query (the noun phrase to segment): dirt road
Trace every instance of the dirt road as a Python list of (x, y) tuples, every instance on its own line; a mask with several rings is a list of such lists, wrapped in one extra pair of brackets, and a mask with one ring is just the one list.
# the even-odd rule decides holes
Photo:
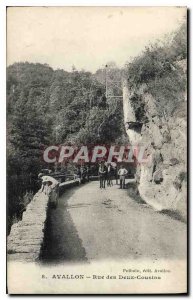
[(139, 203), (128, 196), (128, 191), (118, 189), (118, 186), (108, 187), (104, 190), (99, 189), (99, 182), (92, 182), (65, 192), (59, 200), (58, 208), (49, 210), (45, 235), (45, 241), (42, 253), (42, 259), (44, 262), (79, 261), (90, 261), (100, 259), (117, 259), (130, 259), (149, 258), (154, 261), (163, 258), (185, 258), (186, 254), (186, 224), (180, 221), (175, 220), (168, 216), (155, 211), (145, 204)]

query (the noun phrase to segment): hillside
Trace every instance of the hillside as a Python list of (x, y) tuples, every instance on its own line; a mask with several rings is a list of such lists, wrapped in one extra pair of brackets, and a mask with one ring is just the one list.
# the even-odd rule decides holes
[[(9, 213), (10, 219), (19, 217), (25, 207), (23, 199), (26, 192), (36, 191), (39, 186), (37, 179), (37, 175), (42, 168), (47, 168), (42, 159), (42, 152), (44, 147), (48, 145), (56, 145), (64, 143), (69, 143), (73, 145), (87, 144), (90, 143), (94, 144), (113, 143), (118, 139), (120, 141), (125, 134), (124, 130), (122, 104), (119, 98), (115, 98), (109, 103), (105, 96), (105, 78), (103, 78), (104, 70), (100, 69), (95, 75), (85, 71), (77, 71), (74, 67), (70, 73), (63, 70), (54, 70), (47, 65), (29, 63), (25, 62), (12, 65), (7, 68), (7, 129), (8, 133), (7, 146), (8, 155), (7, 159), (8, 173), (7, 187), (8, 193)], [(114, 69), (109, 72), (115, 72)], [(116, 92), (116, 86), (113, 91)]]

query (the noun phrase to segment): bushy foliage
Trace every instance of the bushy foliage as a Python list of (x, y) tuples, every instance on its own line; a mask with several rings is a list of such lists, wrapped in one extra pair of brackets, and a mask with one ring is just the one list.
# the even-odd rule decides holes
[(36, 191), (40, 185), (37, 179), (38, 172), (43, 168), (47, 167), (43, 161), (42, 156), (42, 150), (46, 145), (59, 144), (69, 142), (76, 145), (88, 143), (95, 144), (97, 143), (114, 142), (116, 138), (122, 136), (124, 131), (122, 127), (123, 121), (122, 104), (119, 99), (115, 99), (108, 101), (105, 96), (105, 85), (96, 74), (91, 74), (90, 72), (78, 71), (74, 68), (71, 73), (63, 70), (54, 70), (47, 65), (27, 63), (17, 63), (7, 67), (7, 129), (8, 133), (7, 150), (7, 172), (8, 212), (11, 220), (21, 215), (22, 205), (22, 199), (27, 191)]
[[(162, 116), (163, 112), (170, 116), (178, 105), (181, 100), (186, 89), (186, 76), (180, 66), (177, 62), (187, 58), (187, 33), (186, 24), (182, 24), (178, 31), (173, 34), (173, 36), (167, 37), (166, 42), (159, 42), (146, 48), (143, 53), (134, 59), (131, 63), (127, 64), (126, 73), (131, 90), (132, 88), (137, 95), (140, 85), (146, 85), (146, 92), (152, 93), (157, 103), (158, 111)], [(136, 101), (140, 102), (140, 96)]]

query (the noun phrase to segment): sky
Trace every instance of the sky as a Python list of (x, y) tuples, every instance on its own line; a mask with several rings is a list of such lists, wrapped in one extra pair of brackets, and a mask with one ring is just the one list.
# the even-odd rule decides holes
[(149, 42), (153, 42), (176, 30), (183, 21), (186, 15), (186, 7), (76, 7), (9, 7), (7, 11), (7, 64), (26, 61), (36, 63), (44, 63), (48, 64), (55, 69), (64, 69), (68, 71), (72, 70), (73, 65), (79, 70), (83, 69), (94, 72), (99, 68), (104, 66), (108, 61), (114, 61), (120, 68), (133, 57), (138, 55)]

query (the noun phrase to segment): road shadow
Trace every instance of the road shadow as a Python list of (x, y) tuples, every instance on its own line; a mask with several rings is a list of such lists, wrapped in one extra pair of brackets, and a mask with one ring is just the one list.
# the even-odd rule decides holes
[[(127, 192), (130, 197), (135, 201), (140, 204), (145, 205), (145, 204), (149, 206), (150, 207), (142, 198), (139, 193), (137, 183), (127, 183), (126, 188), (127, 186)], [(156, 212), (162, 215), (166, 215), (170, 217), (172, 219), (177, 220), (184, 223), (187, 223), (185, 218), (184, 218), (176, 211), (168, 209), (164, 209), (160, 210), (162, 211)]]
[(164, 209), (162, 210), (158, 213), (167, 215), (173, 219), (180, 221), (184, 223), (187, 223), (185, 218), (182, 216), (181, 215), (181, 214), (176, 211), (171, 210), (167, 209)]
[(139, 193), (137, 183), (135, 182), (131, 182), (133, 183), (127, 183), (126, 186), (127, 190), (127, 194), (136, 202), (140, 204), (146, 204), (146, 203), (142, 198)]
[(40, 258), (40, 262), (44, 264), (51, 264), (75, 262), (87, 262), (86, 253), (81, 240), (79, 237), (70, 214), (68, 211), (68, 199), (71, 197), (78, 187), (71, 190), (67, 190), (59, 199), (57, 208), (48, 208), (46, 224), (45, 223), (44, 241), (41, 250)]

